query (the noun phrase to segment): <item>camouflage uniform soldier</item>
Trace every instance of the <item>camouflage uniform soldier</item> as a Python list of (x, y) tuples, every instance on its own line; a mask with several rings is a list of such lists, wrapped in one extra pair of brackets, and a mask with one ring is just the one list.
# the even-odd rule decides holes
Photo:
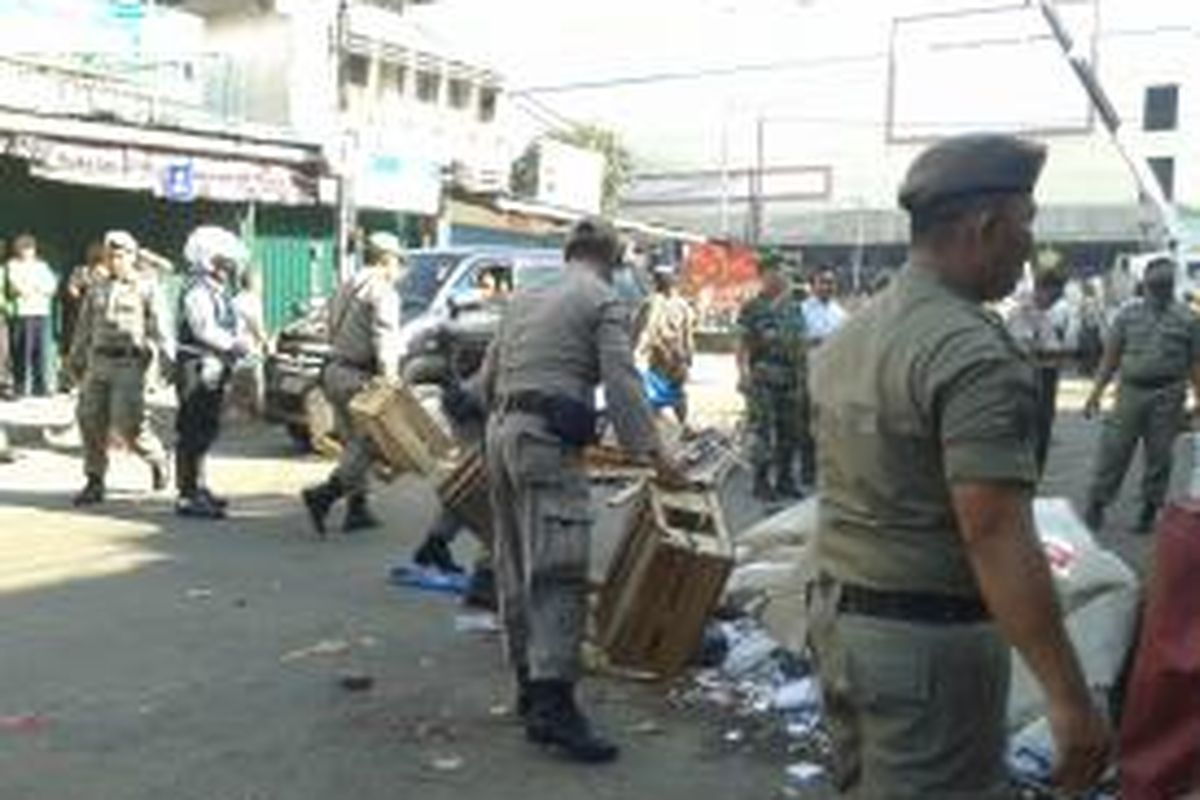
[(397, 285), (405, 262), (405, 254), (398, 238), (391, 233), (377, 232), (368, 236), (365, 266), (340, 287), (331, 305), (329, 331), (332, 353), (322, 375), (322, 386), (334, 409), (337, 429), (343, 448), (339, 463), (327, 481), (302, 491), (302, 499), (318, 532), (324, 534), (326, 517), (335, 502), (345, 495), (348, 504), (343, 529), (347, 532), (376, 526), (379, 521), (371, 514), (367, 501), (367, 479), (375, 453), (369, 438), (355, 431), (349, 412), (350, 400), (376, 376), (397, 381), (400, 355), (400, 298)]
[(582, 447), (596, 438), (594, 395), (598, 383), (604, 385), (609, 415), (624, 448), (657, 462), (660, 476), (678, 482), (678, 470), (665, 456), (634, 365), (626, 310), (611, 284), (620, 249), (615, 231), (601, 220), (585, 219), (575, 225), (565, 246), (566, 274), (557, 285), (514, 295), (482, 367), (482, 390), (490, 408), (486, 445), (494, 525), (497, 576), (508, 657), (518, 679), (519, 703), (529, 741), (562, 747), (571, 758), (587, 762), (609, 761), (617, 757), (617, 748), (594, 733), (573, 695), (580, 672), (580, 647), (586, 621), (590, 541), (589, 486), (581, 458)]
[(1097, 413), (1103, 392), (1119, 369), (1120, 377), (1116, 406), (1105, 421), (1085, 517), (1093, 530), (1102, 527), (1104, 506), (1117, 496), (1139, 439), (1144, 447), (1143, 503), (1137, 530), (1142, 533), (1150, 530), (1164, 501), (1170, 476), (1173, 444), (1184, 425), (1184, 411), (1189, 377), (1200, 397), (1200, 321), (1188, 307), (1174, 301), (1175, 262), (1164, 258), (1147, 265), (1144, 281), (1144, 298), (1123, 309), (1114, 322), (1093, 390), (1085, 406), (1085, 416), (1092, 417)]
[[(759, 294), (742, 306), (738, 318), (740, 336), (738, 354), (739, 388), (745, 396), (751, 461), (754, 469), (754, 495), (761, 500), (799, 496), (793, 472), (801, 410), (800, 401), (806, 373), (805, 321), (802, 304), (790, 290), (788, 279), (782, 273), (778, 261), (765, 259), (760, 262), (762, 286)], [(770, 484), (771, 465), (775, 468), (775, 485)]]
[(913, 222), (910, 263), (899, 277), (813, 354), (812, 380), (821, 504), (813, 557), (820, 577), (808, 588), (810, 629), (836, 761), (835, 784), (842, 796), (875, 800), (894, 798), (1012, 798), (1005, 762), (1010, 645), (1016, 648), (1045, 691), (1058, 759), (1054, 777), (1071, 796), (1088, 788), (1105, 767), (1109, 739), (1063, 626), (1045, 556), (1032, 527), (1031, 499), (1038, 477), (1034, 450), (1033, 371), (1002, 325), (982, 304), (1011, 293), (1032, 248), (1033, 188), (1045, 158), (1045, 148), (1012, 137), (980, 134), (945, 139), (915, 160), (899, 195)]
[(87, 294), (76, 324), (70, 355), (70, 368), (80, 383), (77, 417), (83, 440), (86, 486), (75, 498), (76, 505), (99, 503), (104, 497), (108, 436), (113, 428), (129, 443), (130, 447), (151, 465), (153, 489), (162, 490), (167, 484), (167, 460), (162, 444), (144, 422), (145, 375), (152, 358), (151, 346), (156, 347), (163, 362), (174, 360), (174, 344), (167, 332), (166, 316), (161, 296), (153, 282), (145, 279), (136, 271), (137, 244), (131, 235), (123, 231), (110, 231), (104, 239), (111, 276), (98, 282)]

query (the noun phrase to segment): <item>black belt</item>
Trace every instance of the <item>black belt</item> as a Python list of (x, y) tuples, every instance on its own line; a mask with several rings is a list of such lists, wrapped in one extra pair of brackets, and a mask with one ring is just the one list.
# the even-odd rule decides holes
[(514, 393), (502, 397), (497, 404), (497, 410), (506, 413), (514, 412), (545, 416), (553, 399), (541, 393), (532, 391)]
[(901, 621), (907, 621), (931, 624), (972, 624), (988, 621), (991, 617), (986, 605), (979, 598), (934, 593), (914, 592), (883, 591), (852, 584), (841, 584), (839, 610), (845, 613)]
[(98, 347), (95, 352), (101, 356), (112, 358), (141, 358), (145, 353), (144, 349), (132, 347), (123, 348), (117, 347)]
[(1148, 390), (1161, 390), (1184, 382), (1180, 377), (1168, 377), (1166, 378), (1149, 379), (1131, 378), (1124, 378), (1122, 382), (1139, 389)]

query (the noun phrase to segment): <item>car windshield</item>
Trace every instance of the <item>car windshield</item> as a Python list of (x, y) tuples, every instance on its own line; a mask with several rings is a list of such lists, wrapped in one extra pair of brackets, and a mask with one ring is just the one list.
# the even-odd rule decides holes
[(422, 253), (410, 254), (406, 273), (398, 288), (401, 294), (402, 320), (408, 321), (418, 316), (427, 310), (438, 292), (454, 271), (457, 266), (467, 255), (462, 253)]
[(564, 275), (564, 269), (561, 263), (552, 261), (524, 264), (519, 265), (515, 273), (515, 289), (543, 289), (556, 283)]

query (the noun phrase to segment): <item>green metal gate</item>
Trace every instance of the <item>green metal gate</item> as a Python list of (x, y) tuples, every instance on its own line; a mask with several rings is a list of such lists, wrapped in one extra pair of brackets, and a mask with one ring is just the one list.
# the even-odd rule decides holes
[(334, 282), (332, 235), (333, 219), (331, 209), (308, 207), (299, 208), (259, 207), (253, 214), (247, 235), (252, 244), (253, 261), (261, 271), (265, 322), (269, 330), (274, 331), (296, 317), (299, 309), (309, 298), (330, 295)]

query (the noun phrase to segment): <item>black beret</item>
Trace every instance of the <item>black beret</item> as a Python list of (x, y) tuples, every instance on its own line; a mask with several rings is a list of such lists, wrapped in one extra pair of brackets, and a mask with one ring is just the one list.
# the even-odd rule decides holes
[(1046, 149), (1044, 145), (1010, 135), (981, 133), (955, 136), (939, 141), (920, 154), (911, 165), (898, 193), (899, 204), (910, 212), (926, 210), (948, 199), (981, 194), (1018, 193), (1031, 193), (1045, 163)]

